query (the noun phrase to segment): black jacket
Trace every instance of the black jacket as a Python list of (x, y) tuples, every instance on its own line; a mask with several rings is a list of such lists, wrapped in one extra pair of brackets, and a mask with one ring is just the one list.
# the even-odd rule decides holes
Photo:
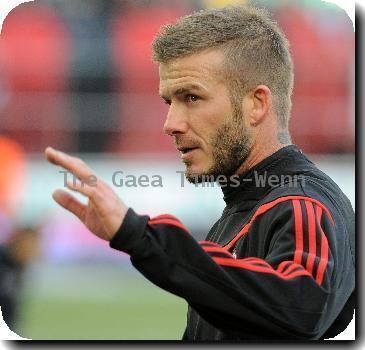
[[(205, 241), (197, 242), (178, 219), (170, 215), (163, 215), (153, 218), (138, 215), (130, 208), (123, 223), (110, 243), (111, 247), (129, 253), (132, 263), (142, 274), (158, 286), (187, 300), (189, 306), (187, 327), (183, 336), (183, 340), (233, 340), (294, 339), (301, 340), (333, 337), (346, 328), (352, 317), (354, 305), (355, 275), (355, 246), (354, 213), (349, 201), (336, 184), (301, 153), (297, 146), (287, 146), (266, 159), (241, 176), (239, 187), (236, 181), (222, 187), (226, 206), (220, 219), (210, 231)], [(196, 219), (204, 220), (204, 208)]]

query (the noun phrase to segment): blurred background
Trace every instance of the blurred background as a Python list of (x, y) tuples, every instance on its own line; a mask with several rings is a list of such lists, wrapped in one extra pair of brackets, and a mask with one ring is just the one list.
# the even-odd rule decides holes
[[(52, 191), (63, 186), (64, 175), (43, 160), (43, 151), (48, 145), (80, 156), (103, 178), (109, 182), (126, 203), (142, 214), (170, 213), (180, 218), (198, 239), (203, 239), (211, 226), (219, 217), (224, 206), (220, 189), (216, 187), (198, 187), (185, 183), (181, 186), (182, 165), (169, 137), (163, 135), (162, 128), (167, 109), (158, 96), (158, 69), (151, 61), (151, 42), (159, 27), (197, 9), (249, 2), (221, 0), (138, 1), (116, 0), (40, 0), (21, 5), (10, 13), (4, 23), (0, 41), (0, 296), (3, 315), (12, 329), (24, 338), (39, 339), (181, 339), (186, 320), (187, 302), (155, 287), (132, 268), (127, 255), (111, 250), (107, 244), (94, 237), (76, 219), (52, 202)], [(251, 3), (268, 8), (285, 32), (290, 42), (295, 65), (295, 83), (291, 124), (292, 139), (322, 169), (336, 181), (355, 206), (354, 35), (352, 23), (343, 10), (319, 0), (258, 0)], [(161, 175), (164, 188), (151, 186), (144, 188), (132, 186), (130, 175)], [(205, 210), (203, 218), (196, 213)]]

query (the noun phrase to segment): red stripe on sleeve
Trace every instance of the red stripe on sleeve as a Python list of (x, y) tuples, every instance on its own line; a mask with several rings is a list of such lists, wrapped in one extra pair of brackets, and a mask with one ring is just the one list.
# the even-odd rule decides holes
[(213, 260), (217, 263), (222, 266), (227, 266), (239, 268), (256, 272), (271, 274), (275, 275), (285, 280), (292, 279), (299, 276), (308, 276), (312, 277), (301, 265), (293, 264), (295, 268), (300, 268), (300, 269), (291, 273), (286, 274), (280, 273), (276, 270), (275, 270), (270, 266), (264, 266), (256, 265), (253, 263), (248, 262), (243, 259), (234, 260), (234, 259), (223, 258), (213, 257)]
[(328, 241), (326, 235), (325, 235), (321, 226), (322, 208), (318, 207), (316, 209), (316, 217), (319, 229), (321, 233), (321, 258), (317, 271), (316, 280), (319, 285), (321, 285), (323, 280), (324, 274), (328, 261)]
[(203, 246), (211, 246), (220, 247), (222, 248), (219, 244), (214, 242), (208, 241), (199, 241), (199, 244)]
[(308, 233), (309, 251), (306, 266), (307, 271), (311, 274), (313, 274), (313, 268), (316, 256), (316, 227), (314, 211), (313, 204), (307, 201), (305, 201), (306, 211), (307, 209), (308, 229)]
[[(215, 262), (221, 266), (226, 266), (262, 273), (271, 274), (276, 276), (285, 280), (289, 280), (301, 276), (308, 276), (313, 277), (303, 266), (292, 261), (286, 261), (282, 262), (276, 270), (267, 262), (261, 258), (252, 257), (241, 259), (234, 259), (232, 255), (226, 251), (221, 247), (211, 247), (206, 246), (202, 248), (210, 255), (214, 262)], [(228, 257), (215, 256), (214, 257), (214, 253), (225, 253)]]
[(228, 257), (233, 258), (233, 256), (228, 252), (221, 247), (209, 246), (203, 246), (204, 251), (208, 252), (209, 253), (215, 253), (213, 252), (221, 253), (227, 256)]
[(177, 227), (182, 229), (188, 233), (191, 234), (189, 230), (181, 223), (177, 221), (169, 219), (156, 219), (148, 221), (148, 224), (151, 225), (163, 224)]
[(176, 217), (170, 214), (161, 214), (157, 216), (150, 219), (153, 220), (168, 219), (175, 220), (179, 222), (181, 221)]
[(277, 272), (282, 273), (288, 266), (289, 265), (293, 263), (292, 261), (285, 261), (281, 263), (280, 263), (277, 269)]
[(300, 265), (301, 264), (303, 249), (303, 229), (302, 214), (300, 202), (299, 200), (293, 200), (292, 202), (294, 210), (295, 231), (295, 235), (296, 247), (294, 257), (294, 262)]
[(262, 259), (252, 257), (251, 259), (251, 257), (249, 258), (240, 259), (240, 261), (248, 263), (253, 265), (257, 265), (264, 266), (268, 268), (272, 268), (270, 264), (264, 260)]
[(299, 269), (303, 269), (305, 268), (301, 265), (295, 264), (297, 263), (292, 263), (283, 273), (283, 275), (289, 275), (295, 270), (299, 268)]

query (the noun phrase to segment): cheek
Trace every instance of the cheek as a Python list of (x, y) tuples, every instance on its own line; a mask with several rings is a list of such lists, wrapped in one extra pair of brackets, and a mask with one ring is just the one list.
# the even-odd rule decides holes
[(216, 135), (218, 130), (226, 123), (230, 115), (230, 111), (225, 109), (219, 108), (219, 106), (213, 107), (211, 105), (209, 109), (205, 109), (200, 113), (198, 118), (197, 118), (195, 123), (196, 129), (195, 131), (199, 137), (201, 137), (206, 144), (211, 145), (212, 139), (214, 139)]

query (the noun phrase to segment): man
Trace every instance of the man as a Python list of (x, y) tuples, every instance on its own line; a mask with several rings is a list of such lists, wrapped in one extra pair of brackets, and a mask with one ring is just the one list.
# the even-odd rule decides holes
[[(68, 187), (89, 197), (88, 205), (83, 205), (67, 192), (58, 190), (53, 195), (56, 202), (79, 217), (95, 235), (110, 242), (110, 246), (130, 254), (133, 265), (156, 285), (186, 299), (189, 305), (187, 326), (183, 340), (320, 339), (334, 336), (344, 329), (352, 318), (355, 282), (354, 263), (354, 213), (349, 201), (334, 182), (313, 165), (290, 140), (288, 128), (293, 80), (292, 62), (284, 35), (262, 10), (245, 7), (229, 7), (222, 9), (209, 9), (181, 18), (176, 24), (165, 26), (153, 42), (154, 58), (160, 65), (160, 95), (170, 107), (164, 127), (165, 133), (172, 136), (186, 166), (186, 176), (192, 183), (214, 178), (221, 184), (227, 206), (218, 222), (213, 226), (204, 242), (196, 242), (178, 219), (170, 215), (163, 215), (153, 218), (138, 215), (124, 204), (102, 180), (95, 178), (91, 170), (82, 161), (50, 148), (45, 151), (48, 160), (69, 170), (87, 184), (69, 182)], [(254, 180), (263, 176), (268, 180), (260, 183)], [(270, 179), (282, 179), (274, 184)]]

